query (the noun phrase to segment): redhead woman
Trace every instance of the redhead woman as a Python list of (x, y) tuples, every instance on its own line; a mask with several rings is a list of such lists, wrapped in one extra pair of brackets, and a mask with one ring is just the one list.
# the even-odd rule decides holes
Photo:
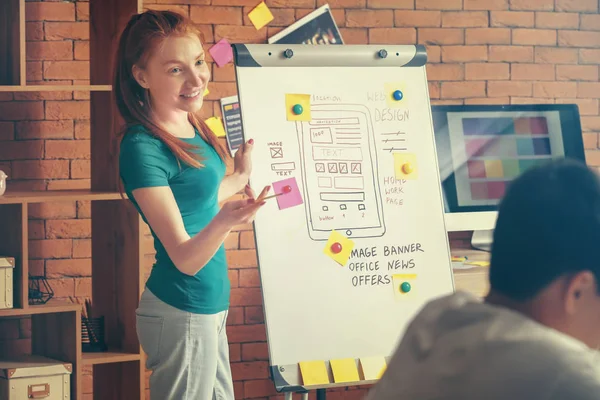
[[(125, 192), (151, 230), (156, 251), (156, 259), (136, 311), (138, 339), (147, 357), (147, 367), (152, 370), (150, 390), (152, 400), (184, 400), (234, 399), (225, 325), (229, 306), (230, 290), (224, 244), (224, 240), (235, 225), (250, 223), (263, 203), (262, 199), (270, 187), (265, 187), (257, 200), (247, 184), (251, 169), (252, 139), (245, 143), (234, 156), (234, 173), (225, 177), (227, 153), (207, 126), (195, 116), (203, 105), (203, 94), (210, 78), (210, 71), (206, 62), (201, 32), (188, 18), (172, 12), (148, 11), (132, 17), (121, 35), (116, 61), (114, 89), (118, 109), (126, 124), (119, 138), (119, 169)], [(241, 191), (247, 195), (247, 199), (222, 202)]]

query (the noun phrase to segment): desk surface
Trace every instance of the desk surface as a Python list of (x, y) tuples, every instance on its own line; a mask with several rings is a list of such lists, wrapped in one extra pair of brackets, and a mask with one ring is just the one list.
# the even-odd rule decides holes
[[(488, 277), (489, 267), (482, 267), (474, 266), (473, 268), (467, 269), (457, 269), (453, 270), (455, 285), (455, 289), (469, 292), (480, 297), (487, 295), (489, 288)], [(467, 256), (469, 261), (489, 261), (490, 254), (487, 252), (466, 248), (451, 248), (451, 254), (454, 256)]]

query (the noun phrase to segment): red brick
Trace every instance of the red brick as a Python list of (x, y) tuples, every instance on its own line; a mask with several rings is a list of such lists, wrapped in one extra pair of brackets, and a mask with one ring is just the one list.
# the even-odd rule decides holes
[(468, 81), (470, 82), (442, 82), (441, 87), (441, 98), (455, 98), (478, 97), (485, 97), (486, 93), (486, 82)]
[(464, 66), (459, 64), (427, 64), (426, 67), (427, 77), (429, 81), (460, 81), (464, 80)]
[(227, 252), (227, 261), (230, 268), (251, 268), (257, 266), (257, 259), (255, 250), (233, 250)]
[(588, 131), (600, 131), (600, 117), (598, 116), (582, 116), (581, 119), (582, 130), (587, 132)]
[(583, 30), (588, 30), (599, 31), (600, 29), (600, 14), (581, 14), (581, 18), (580, 29)]
[(43, 22), (26, 22), (26, 41), (38, 41), (44, 39), (44, 29)]
[(465, 10), (509, 10), (509, 0), (464, 0), (464, 4), (463, 6)]
[(431, 99), (435, 99), (440, 98), (441, 86), (441, 82), (428, 81), (428, 88), (429, 94)]
[(392, 27), (394, 24), (394, 13), (390, 10), (355, 10), (351, 9), (346, 11), (346, 27)]
[(256, 325), (233, 325), (227, 326), (227, 334), (229, 343), (241, 343), (262, 342), (266, 341), (266, 332), (264, 324), (258, 324)]
[(485, 44), (510, 44), (511, 40), (511, 33), (510, 29), (506, 28), (470, 28), (466, 30), (466, 45)]
[(239, 287), (260, 287), (260, 278), (258, 269), (244, 269), (239, 271)]
[(231, 232), (227, 237), (224, 242), (224, 245), (227, 250), (233, 249), (237, 249), (239, 246), (239, 232)]
[[(0, 160), (30, 160), (42, 158), (43, 152), (43, 141), (15, 141), (13, 142), (3, 142), (0, 148)], [(20, 172), (20, 168), (14, 168), (18, 165), (16, 161), (13, 164), (13, 178), (18, 180), (18, 176), (14, 176), (16, 170)]]
[[(233, 62), (228, 64), (223, 66), (224, 67), (219, 67), (215, 64), (213, 64), (213, 69), (212, 78), (214, 81), (231, 82), (235, 82), (235, 70)], [(210, 92), (211, 86), (212, 82), (209, 82), (209, 86), (208, 88)]]
[(268, 362), (264, 361), (258, 361), (254, 362), (245, 362), (231, 363), (231, 367), (232, 377), (234, 381), (244, 380), (243, 381), (254, 379), (265, 379), (269, 377), (268, 366)]
[(439, 11), (404, 10), (400, 11), (395, 11), (394, 16), (394, 22), (395, 26), (399, 27), (403, 26), (408, 27), (441, 27), (441, 12)]
[(480, 61), (486, 61), (488, 56), (487, 51), (487, 46), (478, 46), (475, 45), (471, 46), (446, 46), (442, 48), (442, 58), (443, 62), (457, 62)]
[(255, 247), (255, 242), (254, 233), (250, 231), (245, 231), (240, 233), (240, 249), (254, 249)]
[[(77, 201), (77, 218), (91, 218), (91, 201), (87, 200), (85, 201)], [(70, 162), (73, 163), (74, 161)]]
[(254, 324), (260, 324), (264, 323), (264, 317), (263, 310), (262, 306), (246, 306), (245, 309), (245, 316), (244, 323), (249, 325)]
[(242, 26), (220, 25), (214, 27), (215, 42), (225, 37), (231, 42), (256, 43), (262, 43), (266, 41), (266, 30), (263, 29), (258, 31), (252, 26)]
[(521, 29), (517, 28), (512, 30), (512, 44), (517, 45), (529, 45), (548, 46), (552, 46), (556, 45), (557, 41), (557, 32), (554, 30), (530, 29)]
[(259, 361), (268, 360), (268, 350), (267, 343), (262, 342), (260, 343), (243, 343), (241, 346), (242, 361)]
[(44, 109), (43, 102), (39, 101), (33, 102), (6, 102), (0, 103), (0, 121), (40, 120), (44, 119)]
[(89, 60), (89, 41), (74, 41), (74, 59), (77, 60)]
[(482, 98), (478, 98), (466, 99), (464, 100), (464, 104), (496, 104), (501, 105), (510, 104), (510, 97), (507, 96), (503, 97), (492, 97), (488, 94), (491, 97)]
[(48, 159), (90, 159), (90, 141), (86, 140), (47, 140), (45, 143), (45, 157)]
[(73, 219), (71, 220), (46, 220), (46, 238), (50, 239), (59, 238), (91, 238), (91, 219)]
[(598, 66), (578, 65), (557, 65), (556, 70), (556, 80), (577, 80), (598, 81), (599, 76), (598, 73)]
[(42, 62), (38, 61), (26, 61), (26, 74), (27, 82), (30, 84), (31, 81), (39, 81), (43, 79), (43, 66)]
[(546, 64), (514, 64), (511, 68), (511, 79), (516, 80), (530, 80), (547, 81), (551, 81), (555, 80), (555, 72), (554, 65)]
[(556, 10), (560, 11), (579, 12), (577, 11), (586, 12), (598, 12), (598, 0), (556, 0)]
[(228, 326), (231, 325), (240, 325), (244, 324), (244, 308), (242, 307), (231, 307), (229, 310), (226, 323)]
[[(46, 272), (48, 278), (56, 278), (72, 276), (73, 277), (83, 277), (91, 275), (91, 259), (50, 259), (46, 261)], [(73, 294), (74, 292), (74, 285), (73, 287)]]
[(260, 288), (231, 288), (231, 305), (234, 306), (262, 305), (263, 303), (262, 294)]
[(75, 294), (73, 294), (77, 297), (91, 297), (92, 293), (92, 283), (91, 278), (74, 278), (75, 288)]
[(586, 161), (587, 165), (596, 167), (600, 166), (600, 151), (596, 151), (595, 150), (591, 151), (587, 151), (585, 155), (586, 155)]
[(26, 52), (27, 60), (73, 60), (73, 46), (71, 41), (31, 41), (27, 43)]
[(578, 60), (578, 50), (576, 49), (561, 48), (545, 47), (535, 47), (535, 62), (538, 63), (563, 64), (577, 64)]
[(261, 380), (250, 380), (244, 381), (244, 399), (249, 399), (253, 398), (269, 396), (273, 396), (277, 394), (273, 381), (269, 379), (263, 379)]
[(237, 344), (230, 344), (229, 347), (229, 358), (230, 362), (236, 362), (241, 361), (241, 345), (236, 343)]
[(144, 7), (144, 11), (146, 10), (167, 11), (171, 11), (182, 14), (182, 15), (189, 16), (189, 7), (186, 5), (164, 4), (145, 4)]
[(195, 22), (203, 24), (211, 24), (242, 25), (242, 9), (238, 7), (203, 6), (190, 6), (190, 13), (191, 17)]
[(75, 138), (78, 139), (89, 139), (90, 137), (90, 123), (89, 119), (84, 119), (86, 120), (75, 120)]
[(499, 81), (491, 81), (491, 80), (487, 82), (487, 92), (490, 97), (518, 96), (531, 96), (533, 93), (532, 84), (531, 82)]
[(12, 140), (14, 139), (15, 131), (15, 126), (13, 122), (0, 122), (0, 141), (5, 141)]
[(582, 137), (584, 146), (584, 149), (594, 149), (594, 150), (598, 149), (598, 134), (594, 132), (595, 133), (585, 132), (587, 133), (582, 133)]
[(464, 44), (464, 29), (440, 28), (418, 28), (418, 43), (428, 45), (434, 44), (445, 45), (453, 45)]
[(579, 62), (582, 64), (600, 64), (600, 50), (592, 49), (580, 49), (579, 52)]
[(16, 126), (17, 136), (20, 139), (73, 139), (73, 120), (60, 120), (58, 121), (26, 121), (18, 122)]
[(567, 30), (558, 31), (558, 43), (560, 46), (575, 47), (600, 47), (600, 32), (583, 31)]
[(43, 73), (44, 79), (89, 79), (89, 63), (86, 61), (44, 61)]
[(533, 97), (546, 97), (550, 98), (569, 97), (576, 97), (577, 93), (577, 82), (533, 82)]
[(551, 98), (542, 98), (530, 97), (532, 98), (526, 97), (511, 97), (511, 104), (540, 104), (538, 103), (546, 104), (553, 104), (555, 99)]
[(60, 180), (53, 180), (48, 183), (47, 190), (65, 190), (86, 189), (90, 189), (91, 183), (89, 179), (62, 179)]
[(77, 2), (76, 5), (76, 17), (78, 21), (88, 21), (89, 19), (89, 2)]
[(458, 12), (451, 11), (447, 12), (442, 12), (442, 27), (457, 28), (484, 27), (488, 27), (489, 24), (487, 11), (462, 11)]
[[(30, 240), (37, 239), (44, 239), (45, 237), (45, 222), (40, 220), (29, 220), (28, 223), (29, 238)], [(43, 265), (42, 268), (43, 270)]]
[[(39, 91), (37, 92), (16, 92), (14, 95), (14, 99), (17, 101), (25, 101), (48, 100), (71, 100), (73, 96), (71, 92), (65, 91)], [(58, 84), (62, 83), (59, 81), (42, 81), (45, 83), (39, 82), (42, 86), (49, 83)], [(38, 82), (28, 82), (28, 84), (38, 84)], [(64, 84), (71, 84), (69, 82)]]
[(561, 98), (557, 98), (556, 101), (557, 104), (577, 104), (579, 109), (580, 115), (598, 115), (599, 105), (599, 99), (593, 99)]
[(76, 202), (62, 201), (60, 202), (36, 203), (28, 205), (29, 217), (33, 219), (55, 219), (76, 218)]
[[(266, 0), (267, 7), (282, 8), (315, 8), (316, 4), (316, 0)], [(219, 5), (223, 3), (223, 5), (235, 5), (254, 6), (258, 3), (256, 1), (248, 0), (213, 0), (212, 3), (214, 5)], [(232, 4), (234, 3), (241, 3), (239, 4)]]
[(72, 258), (87, 258), (91, 256), (91, 239), (73, 239), (72, 248)]
[(75, 21), (75, 7), (74, 3), (66, 2), (25, 2), (25, 15), (26, 21)]
[(554, 0), (510, 0), (510, 10), (537, 10), (552, 11), (554, 8)]
[(416, 28), (369, 28), (369, 44), (412, 44), (416, 43), (417, 37)]
[(464, 99), (460, 99), (456, 98), (458, 99), (439, 99), (431, 100), (431, 104), (434, 105), (460, 105), (464, 104)]
[(45, 40), (61, 40), (65, 39), (78, 40), (89, 40), (89, 24), (86, 22), (45, 22), (44, 26), (45, 36)]
[(89, 101), (48, 101), (46, 104), (46, 119), (50, 120), (73, 119), (90, 119), (90, 105)]
[(510, 78), (509, 64), (505, 63), (467, 63), (465, 66), (465, 74), (466, 80), (501, 80)]
[(32, 259), (59, 258), (70, 258), (72, 250), (72, 241), (69, 239), (56, 239), (52, 240), (29, 240), (29, 258)]
[(534, 58), (533, 47), (529, 46), (495, 46), (493, 45), (489, 47), (489, 61), (508, 62), (533, 62)]
[(579, 14), (575, 13), (568, 13), (546, 12), (536, 12), (536, 27), (539, 28), (570, 29), (579, 29)]
[(462, 10), (462, 0), (416, 0), (415, 7), (417, 9), (424, 9), (445, 10)]
[(52, 179), (69, 178), (69, 169), (67, 160), (25, 160), (23, 161), (14, 161), (12, 170), (13, 178), (16, 179)]
[(367, 0), (367, 8), (372, 8), (395, 9), (405, 9), (410, 10), (414, 9), (415, 5), (415, 0), (392, 0), (394, 1), (386, 0)]
[(91, 177), (91, 166), (89, 160), (72, 160), (70, 170), (70, 177), (76, 179), (86, 179)]
[(521, 27), (525, 28), (534, 26), (535, 19), (535, 15), (533, 12), (495, 11), (490, 12), (490, 27)]
[(366, 0), (317, 0), (316, 6), (319, 7), (325, 4), (329, 4), (332, 9), (339, 8), (345, 8), (349, 9), (354, 8), (366, 8)]
[(48, 279), (48, 283), (54, 292), (54, 298), (65, 298), (69, 296), (73, 296), (75, 293), (75, 284), (73, 278), (64, 278), (60, 279)]
[(429, 64), (430, 63), (440, 63), (441, 61), (441, 46), (431, 45), (425, 45), (426, 50)]

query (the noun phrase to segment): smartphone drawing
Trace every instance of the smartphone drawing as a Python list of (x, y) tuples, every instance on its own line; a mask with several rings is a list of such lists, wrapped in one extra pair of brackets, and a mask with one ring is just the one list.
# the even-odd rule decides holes
[(300, 153), (300, 160), (307, 222), (309, 237), (313, 240), (327, 240), (332, 229), (336, 230), (350, 238), (379, 237), (386, 232), (379, 181), (376, 144), (370, 111), (366, 106), (358, 104), (312, 104), (311, 109), (311, 121), (296, 121)]

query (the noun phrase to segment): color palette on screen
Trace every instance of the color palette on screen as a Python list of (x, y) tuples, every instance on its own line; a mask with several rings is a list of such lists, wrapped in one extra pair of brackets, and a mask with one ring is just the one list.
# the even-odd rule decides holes
[(525, 171), (539, 163), (544, 162), (548, 159), (543, 158), (543, 159), (538, 158), (536, 159), (524, 159), (480, 160), (469, 160), (467, 163), (469, 179), (505, 179), (512, 180)]
[(467, 157), (507, 157), (530, 156), (547, 156), (551, 155), (551, 147), (549, 138), (522, 137), (514, 136), (499, 136), (490, 139), (480, 138), (466, 139), (465, 142)]
[(464, 135), (509, 135), (513, 134), (522, 135), (549, 135), (547, 119), (539, 116), (537, 117), (525, 117), (509, 118), (505, 117), (491, 118), (463, 118), (462, 121)]

